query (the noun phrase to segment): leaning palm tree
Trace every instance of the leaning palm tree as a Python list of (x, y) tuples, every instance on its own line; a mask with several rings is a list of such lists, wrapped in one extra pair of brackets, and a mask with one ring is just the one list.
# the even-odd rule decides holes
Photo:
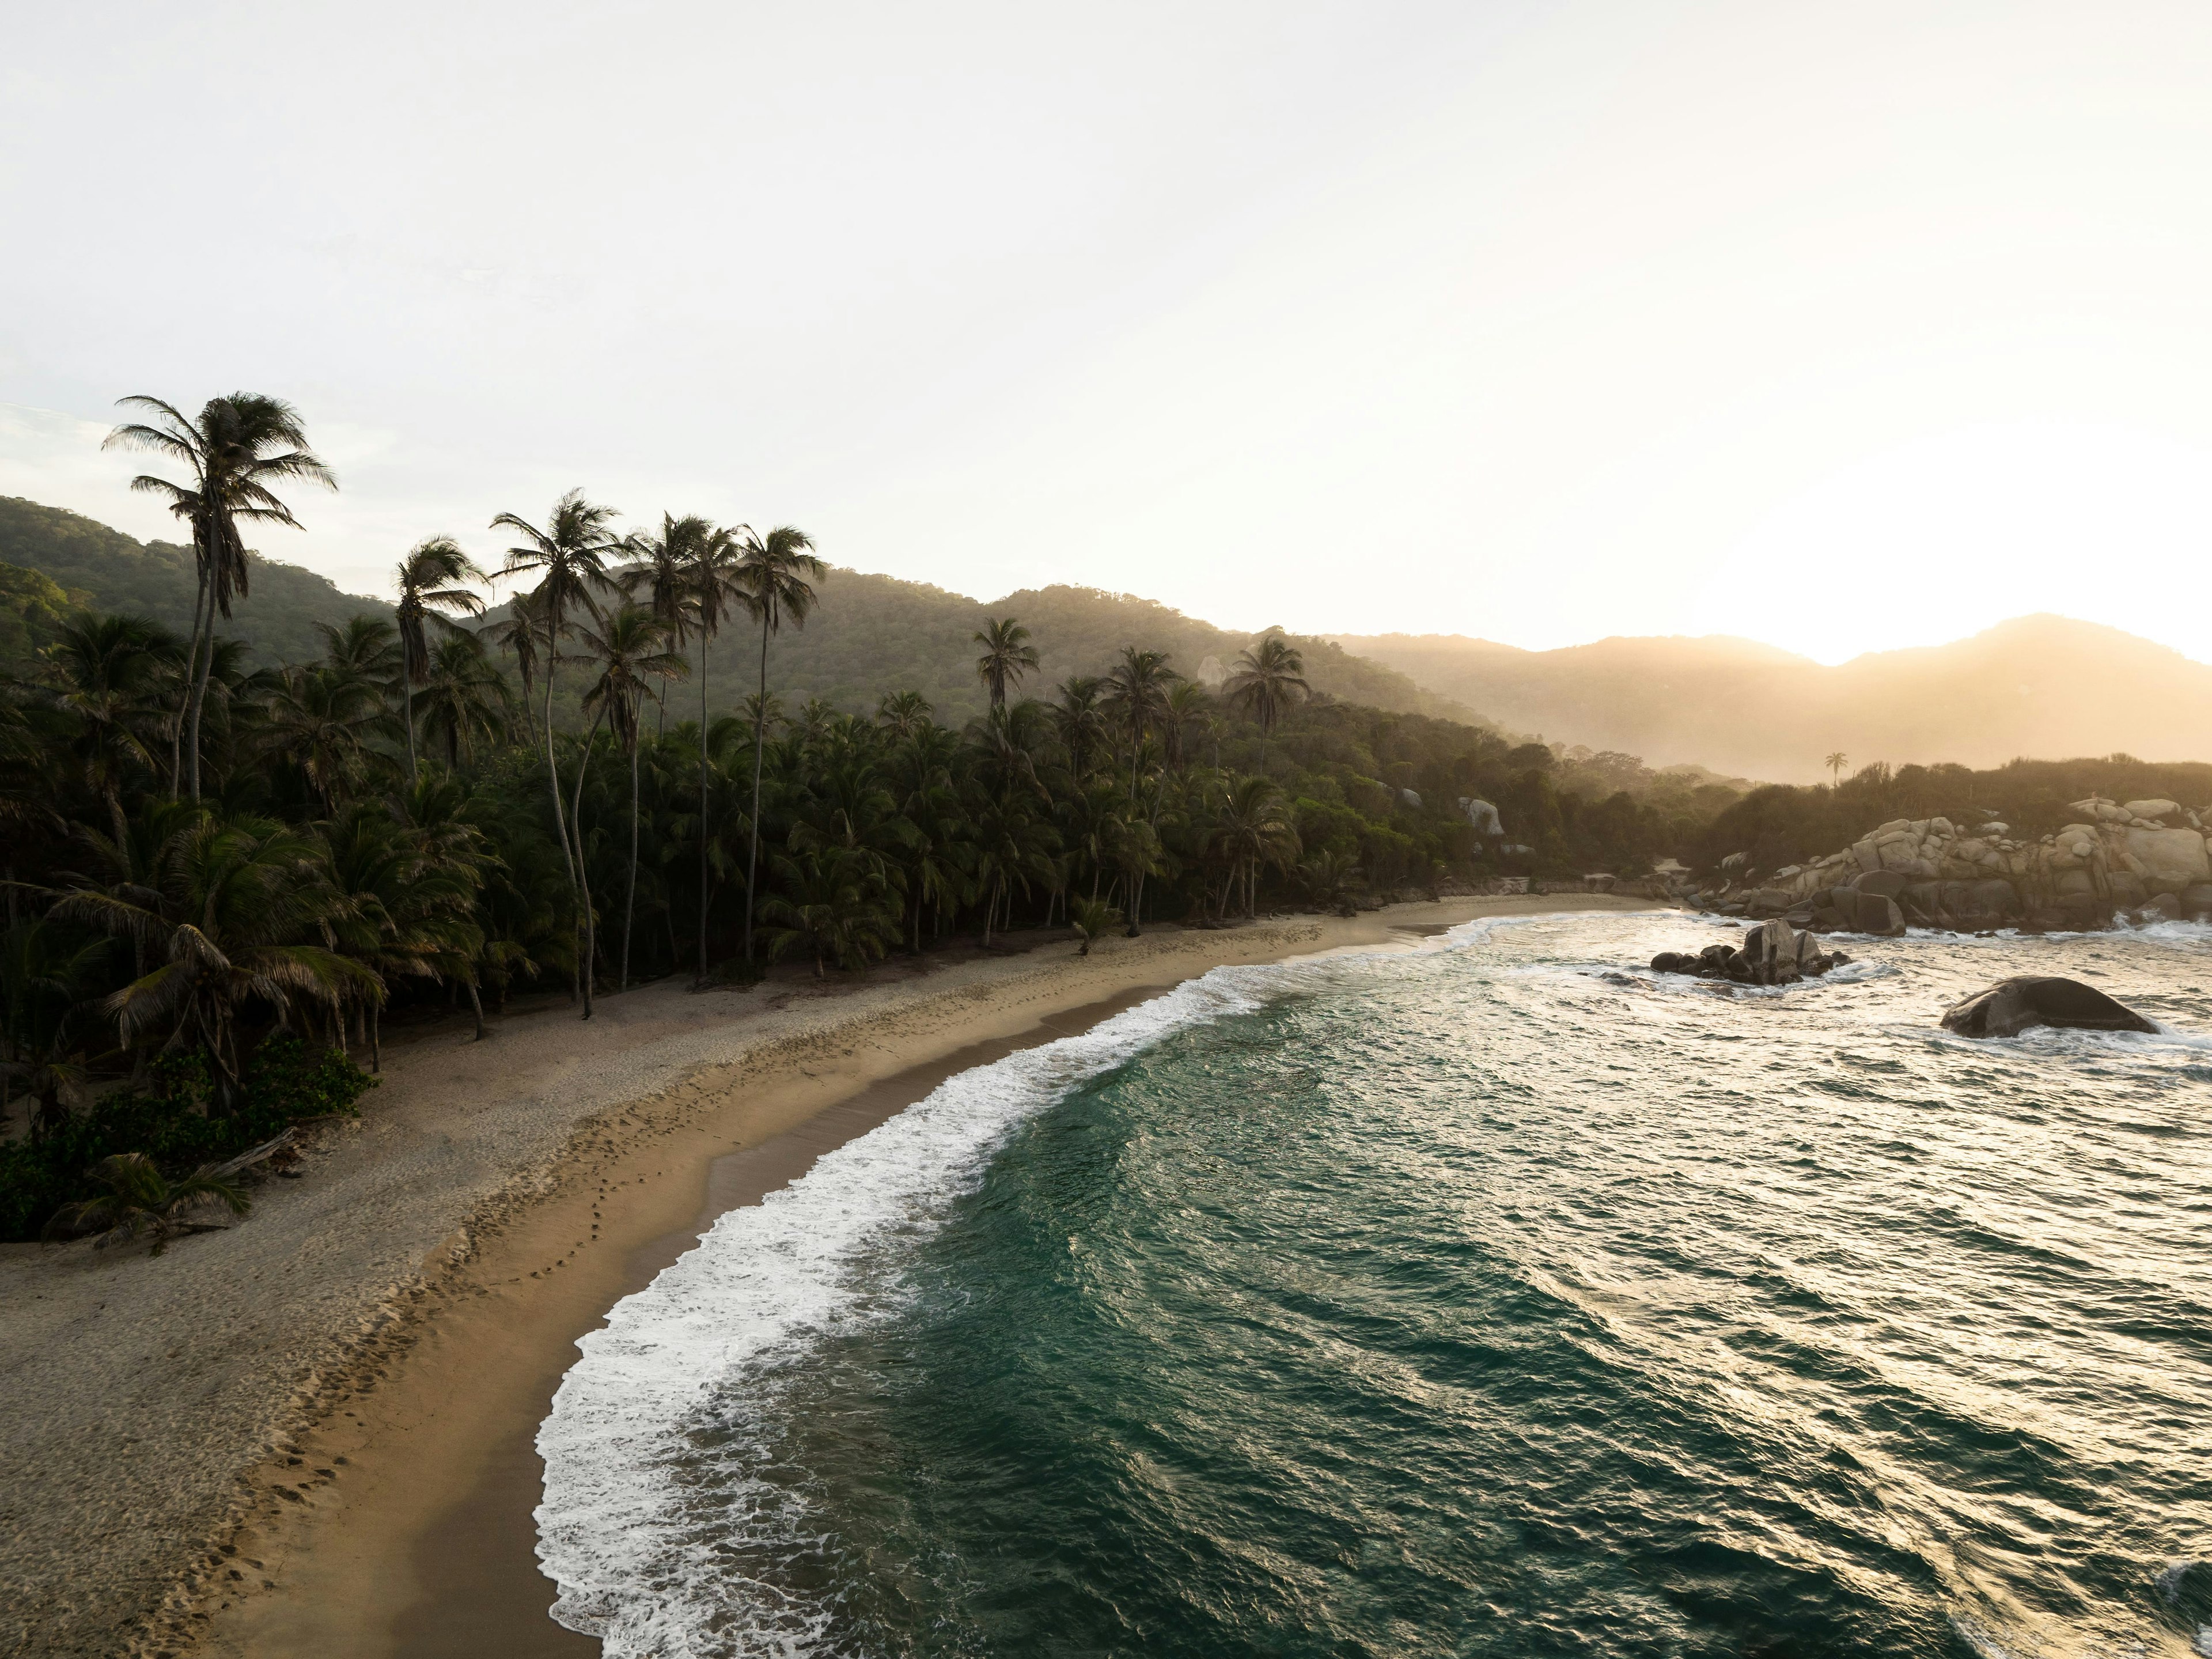
[(161, 1255), (172, 1236), (210, 1229), (224, 1224), (198, 1218), (209, 1210), (221, 1207), (234, 1217), (246, 1214), (250, 1203), (236, 1182), (211, 1165), (172, 1182), (147, 1154), (133, 1152), (109, 1156), (94, 1167), (92, 1177), (106, 1190), (91, 1199), (63, 1206), (47, 1224), (41, 1236), (46, 1242), (94, 1234), (94, 1249), (133, 1242), (150, 1234), (155, 1241), (152, 1255)]
[(605, 718), (629, 763), (630, 823), (629, 870), (617, 988), (627, 990), (639, 859), (639, 753), (641, 733), (641, 709), (643, 700), (660, 698), (652, 682), (667, 682), (687, 676), (690, 665), (682, 656), (669, 649), (670, 629), (649, 608), (627, 602), (595, 630), (586, 627), (581, 633), (590, 657), (600, 665), (599, 676), (583, 698), (586, 712)]
[(431, 668), (427, 628), (434, 618), (450, 626), (452, 616), (479, 617), (485, 608), (483, 599), (459, 583), (484, 581), (484, 575), (450, 536), (427, 538), (411, 549), (396, 568), (397, 620), (402, 658), (400, 676), (406, 737), (408, 775), (410, 781), (418, 771), (413, 696), (416, 688), (426, 683)]
[(1039, 667), (1041, 660), (1037, 649), (1028, 642), (1030, 631), (1013, 619), (994, 620), (987, 618), (985, 628), (973, 635), (973, 642), (984, 648), (975, 663), (977, 677), (988, 690), (991, 710), (1004, 708), (1010, 684), (1017, 688), (1026, 673)]
[(1310, 695), (1310, 688), (1304, 675), (1303, 654), (1280, 635), (1272, 633), (1239, 655), (1237, 666), (1223, 689), (1229, 699), (1256, 720), (1261, 731), (1260, 769), (1265, 772), (1267, 742), (1281, 714), (1289, 706)]
[[(762, 624), (759, 695), (765, 703), (768, 643), (787, 619), (802, 628), (817, 598), (811, 581), (820, 580), (827, 570), (823, 562), (813, 554), (811, 539), (794, 526), (780, 526), (762, 538), (745, 529), (738, 540), (738, 577), (748, 605)], [(752, 961), (754, 897), (758, 861), (763, 727), (757, 727), (744, 947), (746, 961)]]
[[(490, 527), (514, 529), (526, 539), (507, 551), (501, 576), (535, 574), (538, 579), (530, 595), (542, 609), (545, 642), (543, 739), (556, 831), (568, 864), (572, 895), (578, 899), (578, 929), (584, 930), (581, 899), (580, 847), (572, 847), (562, 799), (552, 726), (552, 703), (560, 640), (566, 635), (570, 614), (594, 609), (594, 590), (610, 585), (607, 560), (620, 546), (610, 526), (616, 510), (586, 501), (580, 489), (573, 489), (560, 498), (542, 529), (511, 512), (496, 516)], [(592, 963), (586, 958), (580, 965), (584, 1018), (592, 1017)]]
[(363, 1000), (382, 1002), (384, 984), (372, 970), (324, 946), (301, 943), (337, 918), (343, 905), (325, 878), (323, 849), (313, 840), (276, 822), (245, 817), (222, 822), (201, 814), (178, 825), (161, 850), (144, 888), (127, 896), (82, 887), (59, 894), (48, 912), (54, 920), (133, 939), (160, 963), (104, 1002), (126, 1048), (159, 1038), (162, 1053), (204, 1049), (223, 1101), (234, 1099), (243, 1073), (239, 1034), (246, 1008), (261, 1004), (287, 1024), (296, 1013), (326, 1014), (334, 1023), (347, 1007)]
[(156, 420), (118, 425), (103, 446), (154, 451), (183, 465), (191, 475), (189, 483), (141, 474), (130, 488), (166, 497), (173, 514), (190, 526), (198, 574), (198, 588), (183, 707), (172, 750), (170, 793), (177, 793), (179, 743), (189, 758), (187, 774), (191, 796), (199, 797), (199, 717), (212, 653), (202, 648), (211, 641), (216, 614), (230, 620), (233, 598), (247, 596), (250, 571), (240, 524), (265, 522), (301, 527), (270, 486), (293, 479), (337, 489), (335, 476), (307, 447), (302, 419), (292, 405), (276, 398), (238, 392), (209, 400), (196, 422), (164, 401), (141, 394), (119, 400), (119, 406), (149, 411)]

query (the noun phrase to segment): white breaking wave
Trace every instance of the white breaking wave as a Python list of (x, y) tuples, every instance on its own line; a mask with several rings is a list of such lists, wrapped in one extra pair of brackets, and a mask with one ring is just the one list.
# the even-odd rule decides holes
[(552, 1613), (562, 1624), (602, 1638), (608, 1658), (811, 1651), (817, 1622), (797, 1608), (733, 1608), (711, 1547), (685, 1517), (682, 1473), (699, 1413), (732, 1379), (763, 1368), (861, 1310), (858, 1268), (896, 1237), (902, 1252), (941, 1224), (952, 1200), (975, 1187), (997, 1146), (1013, 1127), (1177, 1030), (1260, 1006), (1258, 993), (1280, 969), (1220, 969), (1077, 1036), (1021, 1051), (948, 1079), (921, 1102), (818, 1160), (805, 1175), (755, 1205), (726, 1212), (691, 1251), (611, 1311), (606, 1327), (586, 1336), (536, 1439), (546, 1467), (544, 1503), (536, 1510), (541, 1562), (561, 1591)]

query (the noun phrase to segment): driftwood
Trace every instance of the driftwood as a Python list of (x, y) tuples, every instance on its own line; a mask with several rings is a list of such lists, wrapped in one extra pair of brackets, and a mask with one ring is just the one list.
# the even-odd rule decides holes
[(237, 1174), (269, 1159), (297, 1143), (299, 1125), (295, 1125), (285, 1129), (274, 1138), (222, 1164), (209, 1167), (201, 1172), (210, 1176), (225, 1177)]

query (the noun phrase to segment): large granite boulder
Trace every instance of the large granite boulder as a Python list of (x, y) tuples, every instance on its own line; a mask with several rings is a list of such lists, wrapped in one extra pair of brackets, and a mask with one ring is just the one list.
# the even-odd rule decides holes
[(2198, 831), (2185, 829), (2159, 830), (2130, 827), (2124, 834), (2127, 852), (2142, 865), (2142, 878), (2149, 891), (2179, 894), (2188, 887), (2212, 880), (2212, 862), (2209, 862), (2204, 838)]
[(1905, 920), (1895, 898), (1879, 892), (1869, 891), (1863, 887), (1838, 887), (1830, 896), (1845, 930), (1886, 937), (1900, 936), (1905, 930)]
[(1943, 1028), (1970, 1037), (2008, 1037), (2033, 1027), (2154, 1032), (2158, 1029), (2152, 1022), (2099, 990), (2077, 981), (2053, 976), (2021, 976), (2006, 980), (1952, 1006), (1942, 1016)]

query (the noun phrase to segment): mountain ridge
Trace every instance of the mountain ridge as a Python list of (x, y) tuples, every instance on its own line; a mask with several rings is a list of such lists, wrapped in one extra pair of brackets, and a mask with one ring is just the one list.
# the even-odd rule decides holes
[(1686, 762), (1782, 781), (1818, 781), (1830, 752), (1847, 753), (1851, 765), (1951, 763), (1990, 768), (2021, 756), (2061, 757), (2124, 752), (2151, 759), (2188, 760), (2205, 754), (2212, 726), (2212, 665), (2111, 626), (2041, 612), (2012, 618), (1955, 641), (1869, 653), (1832, 666), (1735, 636), (1620, 636), (1540, 653), (1457, 635), (1332, 635), (1344, 647), (1400, 669), (1434, 691), (1473, 703), (1501, 725), (1638, 754), (1653, 766)]

